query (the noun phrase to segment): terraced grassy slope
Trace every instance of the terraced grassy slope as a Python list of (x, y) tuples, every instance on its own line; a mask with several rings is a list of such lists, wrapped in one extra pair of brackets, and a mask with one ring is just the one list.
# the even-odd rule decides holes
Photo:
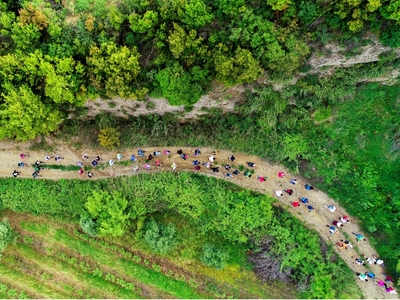
[[(72, 225), (26, 214), (24, 215), (6, 212), (6, 214), (19, 236), (16, 244), (10, 247), (4, 252), (2, 263), (0, 267), (0, 291), (2, 298), (159, 298), (205, 298), (228, 297), (254, 298), (279, 297), (276, 288), (269, 291), (266, 285), (259, 283), (255, 277), (251, 280), (250, 272), (243, 270), (230, 270), (222, 274), (247, 280), (247, 285), (241, 286), (239, 280), (235, 286), (228, 282), (234, 282), (233, 278), (219, 280), (206, 275), (207, 271), (195, 273), (172, 262), (165, 258), (155, 256), (144, 252), (132, 245), (123, 245), (123, 240), (108, 241), (92, 238), (80, 232)], [(286, 296), (292, 294), (285, 292)]]

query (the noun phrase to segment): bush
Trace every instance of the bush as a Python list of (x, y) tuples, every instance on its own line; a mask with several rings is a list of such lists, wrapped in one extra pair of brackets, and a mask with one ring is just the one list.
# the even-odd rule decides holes
[(156, 253), (165, 254), (169, 252), (176, 246), (177, 242), (177, 238), (176, 231), (175, 227), (171, 224), (164, 225), (160, 224), (153, 220), (146, 223), (145, 229), (146, 229), (144, 237), (146, 242), (148, 243), (152, 251)]
[(102, 130), (101, 130), (98, 136), (98, 140), (101, 146), (105, 147), (106, 148), (112, 148), (120, 145), (120, 138), (119, 140), (120, 134), (116, 129), (112, 128), (107, 128)]
[(17, 238), (16, 235), (12, 229), (7, 219), (3, 219), (2, 223), (1, 221), (0, 224), (0, 252), (3, 252), (9, 244), (15, 242), (16, 238)]
[(95, 222), (87, 215), (82, 215), (80, 219), (80, 225), (83, 231), (87, 234), (93, 237), (97, 236), (97, 226)]
[(228, 255), (225, 250), (217, 247), (213, 245), (205, 245), (202, 250), (203, 250), (203, 254), (202, 255), (201, 260), (205, 265), (216, 268), (217, 269), (222, 269), (226, 266), (226, 262), (228, 258)]

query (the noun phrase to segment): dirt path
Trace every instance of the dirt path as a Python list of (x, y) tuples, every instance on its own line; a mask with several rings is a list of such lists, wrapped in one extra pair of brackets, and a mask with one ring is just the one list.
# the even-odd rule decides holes
[[(317, 231), (326, 242), (330, 244), (335, 243), (341, 239), (346, 239), (343, 234), (347, 234), (348, 238), (359, 250), (359, 255), (354, 249), (340, 250), (335, 246), (335, 250), (354, 272), (365, 272), (367, 268), (354, 263), (355, 258), (364, 253), (368, 258), (377, 253), (367, 241), (356, 242), (352, 232), (362, 233), (355, 219), (350, 216), (351, 222), (344, 225), (340, 230), (339, 234), (330, 234), (326, 225), (331, 223), (347, 213), (338, 203), (316, 188), (310, 191), (305, 190), (304, 186), (307, 182), (302, 177), (290, 175), (289, 171), (279, 166), (270, 164), (256, 157), (238, 153), (233, 153), (236, 159), (232, 164), (228, 159), (232, 152), (225, 150), (219, 150), (215, 158), (220, 170), (218, 174), (202, 166), (200, 171), (195, 171), (191, 162), (196, 159), (202, 162), (208, 161), (208, 157), (213, 154), (213, 149), (207, 148), (200, 148), (202, 154), (194, 158), (193, 153), (196, 148), (181, 148), (190, 157), (185, 161), (176, 153), (180, 148), (170, 146), (171, 156), (162, 155), (158, 158), (164, 163), (159, 167), (154, 166), (156, 158), (150, 161), (151, 170), (143, 170), (144, 158), (139, 159), (136, 163), (130, 163), (128, 167), (112, 165), (102, 170), (94, 170), (95, 178), (105, 178), (110, 177), (110, 171), (114, 172), (115, 176), (130, 175), (145, 172), (151, 172), (165, 170), (171, 170), (170, 166), (174, 161), (177, 165), (177, 170), (200, 172), (206, 175), (231, 181), (240, 186), (273, 196), (278, 200), (277, 204), (284, 207), (307, 226)], [(116, 160), (117, 151), (109, 152), (76, 151), (64, 144), (59, 145), (54, 153), (36, 152), (27, 151), (29, 144), (0, 143), (1, 150), (0, 155), (0, 177), (11, 177), (14, 169), (18, 170), (17, 164), (21, 161), (18, 154), (23, 153), (31, 155), (24, 159), (25, 163), (31, 164), (38, 160), (44, 161), (45, 155), (60, 155), (65, 158), (60, 164), (67, 165), (75, 165), (86, 152), (90, 158), (84, 163), (88, 166), (97, 154), (102, 158), (103, 164), (111, 159)], [(357, 279), (357, 283), (366, 298), (385, 299), (398, 299), (397, 295), (386, 293), (385, 289), (379, 286), (372, 280), (365, 282)], [(223, 165), (230, 164), (247, 166), (245, 162), (252, 162), (256, 164), (253, 175), (250, 179), (241, 174), (228, 179)], [(46, 179), (74, 178), (85, 180), (92, 180), (85, 175), (81, 176), (76, 172), (70, 172), (48, 169), (39, 173)], [(297, 201), (299, 197), (307, 197), (315, 211), (309, 212), (305, 204), (295, 208), (289, 204), (293, 201)], [(382, 274), (384, 270), (382, 266), (373, 264), (367, 266), (377, 275), (377, 279), (383, 279)], [(128, 160), (133, 153), (137, 157), (137, 148), (130, 149), (132, 150), (120, 152), (123, 156), (122, 160)], [(276, 197), (274, 191), (287, 189), (292, 188), (295, 192), (290, 196), (286, 193), (281, 197)], [(21, 169), (21, 178), (30, 178), (34, 168), (29, 167)], [(162, 152), (166, 148), (143, 148), (147, 155), (157, 150)], [(336, 211), (332, 214), (323, 205), (336, 205)], [(268, 179), (262, 183), (257, 180), (257, 176), (264, 176)], [(131, 170), (134, 164), (139, 165), (139, 171), (135, 173)], [(289, 180), (295, 177), (298, 181), (296, 185), (289, 184)], [(282, 178), (276, 176), (281, 170), (287, 174)], [(50, 164), (57, 164), (53, 159)]]

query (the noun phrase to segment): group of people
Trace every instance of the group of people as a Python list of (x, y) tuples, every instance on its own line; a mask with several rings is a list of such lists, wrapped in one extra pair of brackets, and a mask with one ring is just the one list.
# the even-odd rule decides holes
[[(225, 169), (224, 176), (231, 178), (240, 174), (240, 171), (232, 165), (236, 159), (234, 155), (230, 155), (227, 159), (227, 163), (217, 166), (213, 165), (219, 153), (215, 149), (212, 154), (202, 161), (199, 156), (203, 153), (199, 149), (195, 149), (190, 155), (181, 149), (176, 152), (182, 160), (186, 161), (193, 155), (192, 165), (195, 171), (199, 171), (203, 167), (210, 170), (214, 173), (218, 173), (221, 167)], [(147, 154), (145, 150), (139, 149), (136, 157), (133, 153), (130, 157), (130, 161), (135, 164), (138, 160), (138, 157), (145, 158), (145, 162), (143, 165), (143, 169), (147, 170), (151, 169), (152, 164), (158, 167), (162, 165), (162, 155), (171, 157), (171, 150), (165, 150), (161, 151), (157, 150)], [(388, 293), (397, 293), (393, 288), (388, 286), (386, 282), (392, 282), (391, 278), (387, 276), (382, 280), (376, 280), (375, 274), (370, 271), (362, 273), (356, 273), (360, 280), (368, 281), (368, 279), (374, 279), (377, 284), (384, 287)], [(333, 220), (331, 224), (326, 225), (329, 229), (329, 234), (338, 234), (340, 228), (350, 221), (348, 216), (345, 215)], [(365, 265), (365, 260), (368, 264), (385, 265), (382, 260), (373, 256), (369, 258), (364, 255), (364, 259), (360, 258), (355, 258), (354, 263), (360, 265)], [(307, 197), (302, 196), (296, 201), (291, 202), (292, 207), (299, 207), (302, 203), (306, 206), (309, 212), (315, 211)], [(339, 240), (335, 243), (339, 251), (354, 247), (351, 242), (344, 238)], [(245, 170), (242, 175), (251, 179), (256, 164), (250, 161), (245, 163), (251, 170)], [(85, 172), (83, 164), (91, 158), (85, 153), (82, 157), (82, 161), (78, 161), (77, 164), (80, 168), (78, 172), (82, 176)], [(37, 178), (42, 168), (43, 161), (36, 160), (35, 165), (35, 170), (31, 177)], [(295, 191), (291, 188), (285, 188), (287, 189), (275, 191), (276, 196), (281, 197), (285, 193), (291, 197)], [(64, 158), (60, 156), (53, 156), (45, 155), (45, 162), (53, 159), (57, 162), (61, 162)], [(90, 163), (93, 168), (97, 167), (102, 160), (98, 154)], [(362, 234), (353, 232), (357, 241), (366, 241)], [(335, 213), (336, 209), (335, 205), (324, 205), (331, 213)], [(267, 179), (267, 176), (258, 175), (257, 180), (264, 183)], [(305, 184), (303, 188), (310, 192), (314, 187), (309, 184)], [(289, 180), (289, 184), (293, 185), (297, 185), (297, 179), (293, 178)], [(141, 169), (136, 163), (131, 169), (135, 172)], [(17, 178), (22, 172), (14, 170), (12, 175)], [(174, 161), (171, 165), (171, 168), (174, 172), (178, 166)], [(22, 153), (18, 156), (23, 160), (30, 155)], [(276, 175), (283, 180), (285, 173), (281, 171)], [(89, 178), (93, 178), (94, 174), (90, 171), (86, 173)], [(114, 165), (115, 161), (111, 159), (107, 162), (110, 166)], [(122, 154), (118, 153), (116, 157), (118, 161), (122, 159)], [(26, 166), (25, 162), (20, 162), (17, 166), (22, 167)]]
[[(393, 279), (389, 276), (384, 273), (382, 273), (383, 279), (377, 279), (375, 274), (371, 271), (365, 271), (364, 273), (360, 272), (362, 273), (357, 272), (356, 275), (357, 275), (359, 280), (363, 281), (368, 282), (369, 279), (374, 279), (376, 284), (379, 286), (384, 288), (387, 293), (393, 294), (397, 294), (396, 290), (392, 286), (388, 286), (388, 282), (393, 284)], [(355, 261), (358, 265), (364, 265), (364, 261), (362, 259), (356, 258)]]
[[(40, 172), (45, 169), (44, 168), (43, 164), (45, 164), (45, 162), (39, 160), (35, 160), (37, 161), (33, 164), (34, 172), (32, 173), (32, 177), (35, 178), (41, 177)], [(61, 163), (60, 162), (65, 158), (59, 155), (55, 156), (45, 155), (44, 159), (47, 162), (52, 159), (54, 158), (55, 162)], [(84, 169), (83, 162), (79, 161), (77, 164), (80, 168), (78, 172), (81, 175), (85, 173)], [(22, 161), (17, 164), (19, 168), (24, 168), (28, 166), (28, 164)], [(17, 177), (21, 174), (21, 171), (14, 170), (12, 174), (12, 176), (16, 178)], [(31, 155), (28, 154), (22, 153), (20, 155), (19, 153), (19, 158), (23, 160)], [(88, 172), (88, 177), (91, 178), (95, 175), (91, 172)], [(89, 158), (86, 154), (82, 157), (85, 160)], [(98, 155), (95, 160), (100, 162), (100, 158)], [(93, 166), (93, 161), (92, 164)]]
[[(36, 178), (42, 175), (39, 175), (40, 171), (44, 169), (45, 168), (41, 165), (45, 162), (38, 160), (34, 163), (34, 172), (32, 173), (32, 177), (35, 178)], [(24, 168), (28, 166), (29, 165), (22, 161), (17, 164), (19, 168)], [(19, 154), (19, 156), (20, 159), (24, 160), (25, 158), (31, 156), (28, 154), (23, 153)], [(15, 178), (19, 176), (22, 172), (20, 171), (14, 170), (12, 174)], [(48, 156), (45, 157), (46, 161), (47, 160), (51, 158)]]
[[(305, 204), (307, 208), (309, 212), (310, 212), (314, 211), (314, 207), (309, 203), (309, 199), (306, 197), (300, 197), (299, 196), (298, 201), (292, 201), (291, 203), (292, 207), (300, 207), (300, 203)], [(285, 190), (284, 188), (284, 192), (290, 196), (294, 195), (294, 190), (291, 188), (286, 188)], [(278, 197), (280, 197), (284, 195), (282, 191), (283, 190), (276, 190), (274, 194)], [(281, 172), (278, 172), (277, 177), (282, 179), (285, 177), (285, 173), (283, 171), (279, 171)], [(297, 179), (293, 178), (289, 180), (289, 184), (296, 185), (297, 183)], [(312, 190), (315, 188), (307, 183), (304, 187), (307, 190)]]

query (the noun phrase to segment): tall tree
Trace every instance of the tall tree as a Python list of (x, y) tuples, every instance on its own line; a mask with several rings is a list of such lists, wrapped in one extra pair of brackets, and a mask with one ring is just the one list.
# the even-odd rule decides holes
[(93, 87), (97, 90), (103, 90), (109, 97), (118, 96), (125, 98), (137, 99), (138, 94), (140, 94), (140, 90), (137, 78), (140, 71), (139, 61), (140, 55), (136, 48), (129, 48), (125, 46), (119, 47), (113, 42), (101, 43), (100, 48), (93, 46), (90, 49), (90, 54), (87, 60), (90, 81)]
[(0, 139), (9, 138), (13, 138), (24, 141), (32, 139), (41, 134), (46, 134), (56, 129), (62, 120), (62, 115), (54, 108), (41, 102), (40, 98), (31, 91), (30, 87), (23, 85), (19, 87), (8, 85), (5, 92), (2, 95), (4, 102), (1, 106), (0, 115)]
[(247, 83), (251, 82), (260, 77), (262, 73), (262, 69), (259, 64), (257, 60), (253, 57), (251, 52), (246, 49), (237, 48), (234, 57), (230, 57), (226, 55), (228, 48), (221, 46), (221, 50), (216, 54), (214, 63), (217, 74), (217, 78), (228, 85), (232, 85), (236, 83)]

